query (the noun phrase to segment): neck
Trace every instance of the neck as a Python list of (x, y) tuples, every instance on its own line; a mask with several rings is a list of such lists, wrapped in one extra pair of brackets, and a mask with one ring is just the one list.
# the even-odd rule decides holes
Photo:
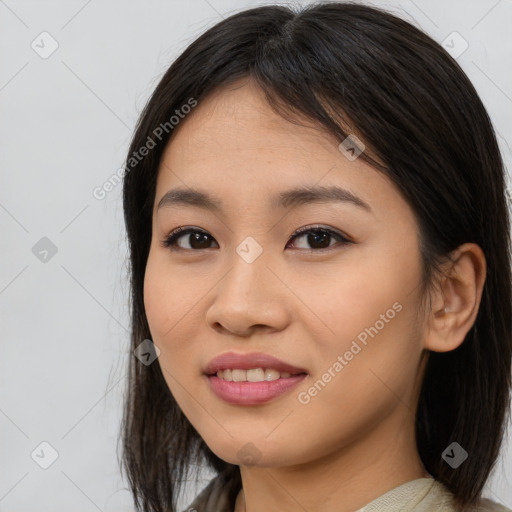
[(262, 512), (279, 508), (280, 512), (290, 512), (298, 510), (314, 510), (318, 512), (351, 512), (358, 510), (386, 492), (411, 480), (428, 477), (417, 451), (414, 435), (410, 435), (413, 424), (404, 427), (403, 418), (396, 419), (388, 418), (369, 433), (354, 440), (336, 451), (309, 463), (286, 467), (258, 467), (240, 466), (243, 487), (237, 498), (234, 512)]

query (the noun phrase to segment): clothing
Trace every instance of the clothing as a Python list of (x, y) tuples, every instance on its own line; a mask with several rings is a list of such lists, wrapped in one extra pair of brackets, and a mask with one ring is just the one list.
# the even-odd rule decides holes
[[(355, 512), (454, 512), (453, 495), (442, 483), (431, 477), (421, 478), (407, 482), (385, 493)], [(233, 512), (229, 505), (228, 494), (230, 486), (223, 483), (219, 477), (215, 477), (184, 512)], [(483, 498), (479, 506), (469, 508), (466, 512), (512, 512), (512, 510), (490, 500)]]

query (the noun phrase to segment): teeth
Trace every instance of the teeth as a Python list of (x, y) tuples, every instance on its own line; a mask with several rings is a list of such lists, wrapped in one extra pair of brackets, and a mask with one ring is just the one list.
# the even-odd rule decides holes
[(291, 377), (291, 374), (287, 372), (280, 372), (274, 369), (269, 369), (258, 368), (249, 370), (235, 369), (218, 370), (216, 376), (226, 381), (243, 382), (247, 381), (252, 382), (274, 381), (280, 378), (287, 378)]
[(247, 380), (246, 375), (246, 370), (234, 369), (232, 371), (232, 377), (234, 382), (239, 382)]
[(280, 372), (277, 371), (273, 369), (266, 369), (265, 372), (264, 380), (266, 381), (270, 381), (277, 380), (280, 376)]
[(262, 368), (257, 368), (259, 369), (251, 369), (246, 371), (247, 379), (247, 381), (252, 382), (260, 382), (264, 380), (265, 376), (264, 372)]

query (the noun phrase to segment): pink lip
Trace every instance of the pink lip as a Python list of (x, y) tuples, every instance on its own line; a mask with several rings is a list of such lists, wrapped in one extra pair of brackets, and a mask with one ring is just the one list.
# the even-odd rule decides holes
[(239, 382), (225, 381), (214, 375), (208, 376), (208, 380), (212, 391), (220, 398), (229, 403), (239, 405), (256, 405), (263, 404), (285, 393), (297, 385), (307, 377), (306, 373), (284, 378), (280, 378), (274, 381), (252, 382)]
[(263, 353), (255, 353), (239, 354), (232, 352), (226, 352), (212, 359), (204, 371), (208, 375), (215, 375), (219, 370), (230, 369), (247, 369), (261, 368), (265, 369), (269, 368), (274, 369), (280, 372), (287, 372), (293, 375), (308, 373), (305, 369), (299, 368), (274, 357)]
[[(265, 403), (285, 393), (297, 385), (308, 376), (306, 370), (295, 366), (269, 355), (262, 353), (239, 354), (232, 352), (226, 352), (212, 359), (204, 371), (208, 378), (211, 390), (220, 398), (228, 403), (240, 405), (256, 405)], [(241, 382), (225, 381), (215, 375), (219, 370), (232, 369), (242, 369), (246, 370), (255, 368), (274, 369), (280, 372), (287, 372), (292, 375), (287, 378), (280, 378), (274, 381), (252, 382)]]

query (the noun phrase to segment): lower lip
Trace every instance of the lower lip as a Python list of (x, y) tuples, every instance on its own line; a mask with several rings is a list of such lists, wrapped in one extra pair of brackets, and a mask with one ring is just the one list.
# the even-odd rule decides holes
[(240, 405), (256, 405), (266, 403), (277, 397), (282, 395), (296, 386), (307, 377), (306, 373), (286, 378), (280, 378), (273, 381), (251, 382), (240, 382), (226, 381), (214, 375), (208, 377), (209, 382), (212, 390), (218, 397), (228, 403)]

